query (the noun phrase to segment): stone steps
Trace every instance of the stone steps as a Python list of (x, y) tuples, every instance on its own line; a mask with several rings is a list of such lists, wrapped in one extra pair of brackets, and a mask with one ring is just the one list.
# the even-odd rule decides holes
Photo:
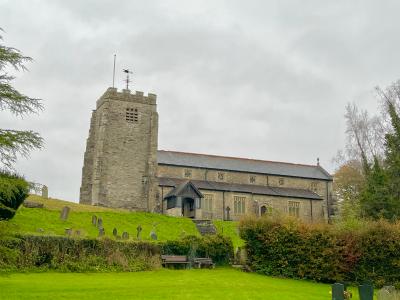
[(195, 224), (197, 228), (201, 235), (214, 234), (218, 233), (214, 225), (211, 220), (192, 220)]

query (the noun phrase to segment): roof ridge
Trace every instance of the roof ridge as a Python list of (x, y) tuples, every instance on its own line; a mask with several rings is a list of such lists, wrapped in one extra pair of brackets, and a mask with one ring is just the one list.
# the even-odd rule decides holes
[(257, 162), (263, 162), (284, 164), (302, 166), (317, 168), (319, 168), (318, 167), (322, 169), (326, 172), (323, 168), (317, 165), (304, 164), (296, 163), (284, 162), (280, 161), (276, 161), (257, 159), (247, 158), (241, 157), (227, 156), (211, 154), (197, 153), (191, 152), (187, 152), (171, 150), (159, 150), (157, 151), (166, 152), (170, 152), (174, 153), (185, 154), (203, 156), (215, 157), (233, 159), (241, 160), (245, 160)]

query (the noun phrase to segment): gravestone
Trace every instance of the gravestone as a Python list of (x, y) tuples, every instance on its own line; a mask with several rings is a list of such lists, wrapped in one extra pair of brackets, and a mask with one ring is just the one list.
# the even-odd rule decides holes
[(43, 203), (39, 203), (30, 201), (24, 201), (23, 204), (24, 207), (29, 208), (42, 208), (44, 207)]
[(48, 199), (48, 187), (45, 185), (43, 185), (41, 191), (42, 197), (46, 199)]
[(140, 239), (140, 237), (142, 229), (141, 225), (138, 225), (137, 230), (137, 239)]
[(153, 240), (157, 240), (157, 235), (153, 229), (150, 234), (150, 236)]
[(114, 228), (113, 231), (113, 235), (115, 238), (118, 234), (117, 228)]
[(80, 230), (76, 230), (75, 233), (76, 236), (80, 236), (81, 232)]
[(105, 235), (105, 231), (103, 227), (101, 227), (97, 230), (99, 230), (98, 236), (101, 237)]
[(360, 300), (373, 300), (373, 296), (374, 290), (372, 285), (370, 284), (362, 284), (364, 285), (359, 285), (358, 289), (360, 298)]
[(394, 286), (385, 286), (377, 292), (377, 299), (380, 300), (400, 300), (400, 293), (397, 292)]
[(92, 217), (92, 224), (93, 226), (97, 226), (97, 217), (98, 216), (94, 215)]
[(230, 208), (228, 205), (226, 208), (226, 217), (227, 219), (225, 220), (229, 221), (230, 219)]
[(344, 300), (344, 293), (345, 289), (343, 284), (339, 283), (336, 283), (332, 285), (332, 300)]
[(71, 236), (72, 232), (72, 229), (70, 228), (65, 228), (65, 234), (69, 236)]
[(97, 227), (100, 228), (98, 229), (103, 228), (103, 222), (102, 218), (98, 218), (97, 223)]
[(70, 208), (67, 206), (63, 207), (63, 208), (60, 215), (60, 219), (62, 220), (66, 220), (68, 219), (69, 211), (70, 213)]
[(122, 239), (124, 240), (128, 240), (129, 238), (129, 233), (127, 232), (123, 232), (122, 235)]

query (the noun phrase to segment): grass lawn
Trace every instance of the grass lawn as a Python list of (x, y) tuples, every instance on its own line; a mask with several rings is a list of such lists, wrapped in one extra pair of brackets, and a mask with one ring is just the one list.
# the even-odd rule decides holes
[[(189, 218), (171, 217), (158, 214), (154, 214), (142, 212), (131, 212), (127, 210), (106, 208), (87, 205), (81, 205), (76, 203), (53, 199), (44, 199), (38, 196), (31, 195), (28, 199), (30, 201), (39, 202), (45, 205), (44, 209), (38, 208), (26, 208), (22, 206), (19, 208), (14, 218), (7, 222), (3, 222), (9, 232), (13, 232), (23, 234), (48, 235), (65, 235), (65, 228), (71, 228), (74, 230), (80, 230), (82, 237), (90, 237), (94, 238), (98, 236), (98, 231), (96, 227), (91, 224), (92, 215), (103, 218), (103, 227), (105, 228), (106, 236), (112, 237), (113, 228), (117, 228), (119, 236), (126, 230), (130, 235), (130, 239), (136, 238), (136, 229), (139, 224), (142, 227), (141, 238), (145, 240), (150, 240), (150, 233), (155, 223), (158, 237), (160, 241), (179, 239), (183, 234), (190, 235), (199, 235), (194, 223)], [(65, 205), (71, 208), (67, 221), (60, 220), (60, 212)], [(43, 232), (37, 230), (42, 228)]]
[[(81, 204), (55, 199), (45, 199), (39, 196), (34, 195), (30, 195), (27, 200), (44, 204), (44, 209), (19, 207), (16, 216), (11, 220), (7, 222), (2, 222), (8, 232), (24, 234), (45, 235), (65, 235), (65, 228), (70, 228), (81, 231), (80, 236), (94, 238), (98, 236), (98, 229), (90, 223), (93, 215), (103, 218), (103, 225), (106, 232), (106, 236), (113, 237), (112, 230), (116, 227), (120, 236), (123, 231), (127, 231), (132, 239), (136, 237), (136, 228), (140, 224), (143, 229), (140, 237), (145, 240), (150, 240), (150, 233), (155, 223), (158, 237), (160, 241), (179, 239), (183, 234), (188, 235), (199, 235), (194, 223), (189, 218), (175, 217), (171, 217), (164, 215), (139, 212), (131, 212), (127, 210), (119, 209), (115, 209)], [(238, 223), (215, 220), (213, 221), (219, 233), (231, 238), (235, 248), (239, 247), (244, 245), (244, 241), (239, 238), (237, 228)], [(68, 220), (64, 221), (60, 220), (60, 212), (65, 205), (71, 208)], [(38, 232), (40, 228), (44, 232)]]
[[(331, 299), (330, 290), (330, 285), (297, 280), (273, 278), (261, 275), (246, 273), (232, 269), (224, 268), (211, 270), (162, 270), (132, 273), (43, 273), (13, 274), (0, 276), (0, 299), (126, 299), (233, 299), (304, 300)], [(352, 299), (358, 299), (354, 292)]]

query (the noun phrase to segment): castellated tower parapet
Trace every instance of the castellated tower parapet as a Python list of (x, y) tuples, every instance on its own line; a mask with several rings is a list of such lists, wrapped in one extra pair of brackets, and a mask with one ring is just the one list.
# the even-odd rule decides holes
[(146, 96), (141, 92), (131, 93), (128, 89), (118, 93), (117, 88), (108, 88), (104, 94), (97, 100), (96, 107), (92, 114), (84, 159), (84, 165), (82, 171), (82, 183), (80, 191), (80, 203), (147, 211), (153, 211), (156, 206), (156, 193), (158, 185), (156, 181), (158, 129), (158, 114), (156, 108), (156, 95), (150, 93)]

